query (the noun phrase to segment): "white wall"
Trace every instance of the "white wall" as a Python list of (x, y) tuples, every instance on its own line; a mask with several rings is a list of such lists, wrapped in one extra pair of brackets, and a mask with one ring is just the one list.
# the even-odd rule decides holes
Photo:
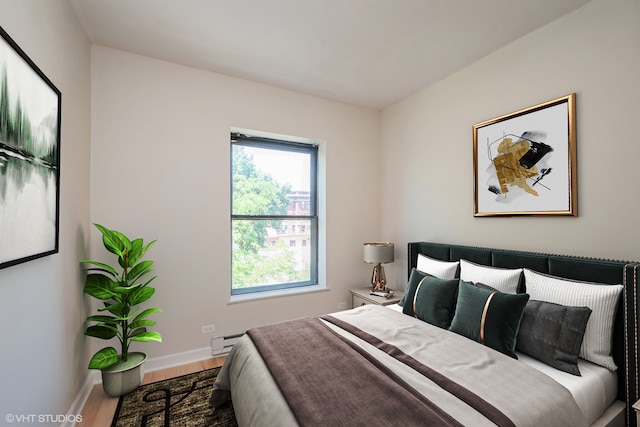
[[(7, 415), (65, 415), (71, 406), (88, 372), (86, 366), (88, 359), (83, 332), (84, 306), (81, 290), (82, 282), (78, 261), (84, 257), (88, 242), (89, 221), (90, 54), (89, 43), (83, 34), (67, 1), (63, 0), (2, 0), (0, 25), (59, 89), (62, 93), (60, 232), (60, 250), (57, 254), (0, 270), (0, 424), (4, 425)], [(20, 425), (45, 425), (37, 422)]]
[[(383, 180), (383, 234), (396, 242), (402, 254), (392, 268), (393, 278), (406, 278), (406, 242), (419, 240), (540, 251), (630, 260), (640, 259), (637, 216), (640, 205), (637, 195), (639, 149), (637, 125), (640, 117), (638, 71), (640, 67), (640, 3), (636, 0), (598, 0), (514, 42), (433, 86), (425, 89), (383, 112), (382, 120)], [(578, 217), (510, 218), (473, 218), (472, 125), (477, 123), (572, 93), (577, 93)]]
[[(298, 317), (337, 311), (339, 302), (348, 301), (348, 288), (367, 285), (371, 269), (362, 260), (362, 242), (379, 238), (378, 182), (380, 112), (347, 105), (94, 45), (92, 53), (91, 221), (119, 230), (130, 236), (159, 240), (147, 256), (156, 262), (156, 294), (150, 305), (162, 308), (164, 312), (155, 316), (164, 341), (135, 347), (156, 357), (210, 346), (209, 336), (200, 334), (201, 325), (215, 323), (217, 333), (241, 331), (256, 325)], [(327, 281), (330, 291), (265, 300), (229, 304), (230, 280), (230, 171), (229, 134), (231, 126), (308, 138), (322, 142), (326, 157), (326, 247)], [(100, 258), (103, 252), (97, 231), (92, 232), (92, 257)]]

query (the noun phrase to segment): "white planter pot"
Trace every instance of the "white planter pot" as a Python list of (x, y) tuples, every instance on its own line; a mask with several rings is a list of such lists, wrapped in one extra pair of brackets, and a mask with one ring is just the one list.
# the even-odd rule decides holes
[(138, 388), (142, 382), (144, 375), (143, 365), (147, 357), (145, 353), (138, 352), (129, 353), (127, 361), (121, 361), (107, 368), (101, 370), (102, 374), (102, 378), (103, 388), (106, 394), (113, 397), (118, 397), (126, 394)]

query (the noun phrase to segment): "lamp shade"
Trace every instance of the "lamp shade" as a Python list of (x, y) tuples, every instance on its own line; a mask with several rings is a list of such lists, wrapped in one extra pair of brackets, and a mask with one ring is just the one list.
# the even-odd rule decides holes
[(394, 244), (387, 242), (371, 242), (367, 243), (364, 243), (364, 261), (367, 263), (390, 263), (394, 261)]

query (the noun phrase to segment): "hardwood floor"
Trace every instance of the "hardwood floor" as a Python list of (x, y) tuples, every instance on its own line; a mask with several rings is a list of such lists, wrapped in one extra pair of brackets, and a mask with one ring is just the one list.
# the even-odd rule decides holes
[[(119, 398), (107, 396), (104, 392), (101, 384), (95, 385), (82, 411), (82, 423), (77, 424), (80, 426), (110, 427), (118, 402)], [(221, 366), (225, 359), (225, 355), (188, 364), (151, 372), (146, 372), (142, 384), (146, 384), (195, 372), (216, 367)]]

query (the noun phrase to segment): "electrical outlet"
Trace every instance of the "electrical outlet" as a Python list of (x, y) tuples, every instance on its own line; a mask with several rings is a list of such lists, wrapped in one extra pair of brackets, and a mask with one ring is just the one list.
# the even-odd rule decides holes
[(204, 334), (211, 333), (215, 331), (215, 324), (208, 324), (210, 325), (205, 325), (201, 327), (201, 333)]
[(338, 309), (346, 309), (347, 307), (347, 303), (343, 301), (344, 302), (339, 302), (338, 305)]

